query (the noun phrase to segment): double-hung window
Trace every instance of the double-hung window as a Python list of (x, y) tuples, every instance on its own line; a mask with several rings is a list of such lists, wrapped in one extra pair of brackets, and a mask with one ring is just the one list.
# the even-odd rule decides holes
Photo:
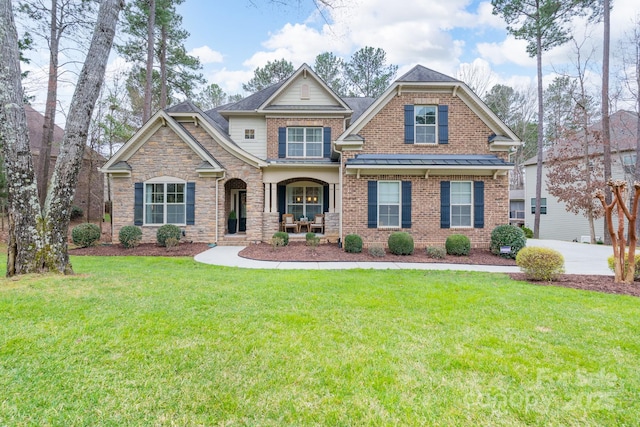
[(287, 157), (317, 157), (319, 158), (323, 156), (323, 127), (289, 127), (287, 130)]
[[(541, 198), (540, 214), (547, 214), (547, 199), (545, 198)], [(535, 214), (536, 212), (536, 200), (535, 198), (531, 198), (531, 214)]]
[(144, 224), (168, 224), (185, 225), (186, 221), (186, 212), (185, 183), (145, 183), (144, 211), (145, 215), (144, 220)]
[(417, 105), (414, 107), (415, 117), (415, 143), (420, 143), (435, 144), (437, 141), (437, 106), (427, 106)]
[(378, 181), (378, 194), (377, 198), (378, 202), (378, 221), (377, 223), (379, 227), (400, 227), (401, 188), (400, 186), (401, 182), (399, 181)]
[(451, 227), (472, 227), (472, 182), (460, 181), (462, 182), (452, 181), (450, 184), (450, 197)]

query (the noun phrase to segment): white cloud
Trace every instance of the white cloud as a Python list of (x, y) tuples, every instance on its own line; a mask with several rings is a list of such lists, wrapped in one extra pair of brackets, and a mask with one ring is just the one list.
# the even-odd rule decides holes
[(476, 48), (481, 58), (486, 60), (493, 65), (500, 65), (510, 63), (525, 67), (533, 67), (535, 71), (535, 58), (531, 58), (526, 51), (527, 42), (523, 40), (517, 40), (510, 35), (504, 41), (497, 43), (477, 43)]
[(195, 48), (188, 52), (188, 54), (197, 57), (202, 64), (223, 63), (223, 56), (220, 52), (212, 50), (210, 47), (205, 45), (201, 47)]

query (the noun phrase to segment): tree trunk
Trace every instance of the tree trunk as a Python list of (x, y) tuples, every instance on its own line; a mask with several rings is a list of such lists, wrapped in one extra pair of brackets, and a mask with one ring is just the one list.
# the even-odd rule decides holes
[(155, 36), (155, 26), (156, 4), (155, 0), (148, 0), (149, 6), (149, 12), (147, 30), (147, 55), (145, 79), (145, 88), (143, 114), (143, 123), (145, 123), (151, 118), (152, 104), (153, 82), (153, 66), (154, 58)]
[[(612, 178), (612, 174), (610, 138), (609, 99), (609, 69), (610, 47), (610, 0), (603, 0), (603, 22), (604, 26), (603, 49), (602, 74), (602, 87), (601, 98), (602, 120), (602, 135), (603, 149), (604, 177), (606, 183)], [(612, 199), (612, 195), (608, 185), (605, 189), (605, 199), (609, 204)], [(608, 234), (605, 232), (605, 243), (611, 243), (607, 238)]]
[(50, 56), (47, 95), (45, 107), (41, 145), (39, 153), (39, 162), (37, 178), (40, 206), (44, 206), (47, 195), (50, 167), (52, 146), (54, 134), (56, 108), (57, 104), (58, 64), (59, 47), (60, 35), (58, 27), (57, 10), (57, 0), (51, 0), (51, 21), (50, 38), (49, 42), (50, 46)]
[(167, 106), (167, 100), (168, 96), (167, 89), (167, 34), (166, 23), (161, 26), (160, 52), (159, 56), (161, 79), (160, 84), (161, 86), (160, 101), (159, 105), (160, 109), (165, 109)]
[(542, 69), (542, 59), (541, 36), (538, 32), (537, 41), (537, 53), (536, 55), (537, 65), (538, 119), (537, 127), (538, 131), (537, 140), (537, 156), (536, 179), (535, 199), (536, 203), (536, 208), (534, 218), (534, 238), (538, 239), (540, 231), (541, 194), (542, 186), (543, 155), (544, 133), (543, 123), (544, 117), (543, 94)]
[(118, 14), (124, 5), (123, 0), (102, 0), (91, 44), (72, 99), (65, 133), (51, 183), (50, 194), (42, 211), (39, 206), (32, 162), (26, 129), (26, 119), (22, 99), (17, 38), (11, 7), (11, 0), (0, 0), (0, 63), (4, 65), (0, 70), (0, 133), (4, 141), (7, 175), (9, 179), (9, 211), (10, 223), (7, 275), (46, 271), (73, 273), (68, 257), (67, 240), (70, 211), (87, 137), (90, 120), (104, 78), (104, 74), (115, 32)]

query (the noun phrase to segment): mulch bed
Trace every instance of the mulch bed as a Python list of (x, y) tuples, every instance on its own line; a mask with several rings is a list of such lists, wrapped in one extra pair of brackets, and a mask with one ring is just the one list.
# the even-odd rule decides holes
[[(441, 260), (428, 257), (424, 250), (417, 250), (413, 255), (399, 256), (388, 253), (383, 257), (375, 257), (368, 254), (366, 250), (358, 254), (346, 253), (335, 244), (322, 244), (316, 248), (312, 248), (301, 242), (292, 242), (288, 246), (275, 249), (270, 244), (262, 243), (248, 246), (240, 252), (240, 256), (251, 259), (275, 261), (325, 261), (338, 262), (342, 261), (359, 262), (393, 262), (440, 263), (459, 264), (515, 266), (515, 261), (498, 257), (492, 254), (488, 250), (472, 249), (470, 255), (460, 257), (447, 255), (445, 259)], [(207, 243), (197, 243), (181, 242), (178, 246), (170, 249), (153, 244), (143, 244), (131, 249), (126, 249), (118, 244), (99, 245), (87, 248), (78, 248), (69, 250), (70, 255), (113, 256), (184, 256), (191, 257), (210, 248)], [(557, 280), (553, 282), (542, 282), (528, 281), (532, 284), (542, 286), (556, 286), (640, 297), (640, 282), (629, 285), (614, 283), (614, 274), (610, 276), (592, 275), (563, 275)], [(527, 281), (523, 273), (510, 273), (509, 275), (513, 280)]]

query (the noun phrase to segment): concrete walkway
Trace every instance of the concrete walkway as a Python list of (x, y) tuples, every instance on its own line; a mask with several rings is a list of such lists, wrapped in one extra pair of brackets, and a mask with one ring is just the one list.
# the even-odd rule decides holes
[[(244, 247), (243, 246), (217, 246), (195, 256), (195, 260), (203, 263), (222, 266), (261, 269), (390, 269), (452, 270), (475, 271), (508, 273), (521, 271), (517, 266), (494, 266), (455, 264), (384, 262), (292, 262), (262, 261), (243, 258), (237, 255)], [(613, 274), (607, 266), (607, 259), (612, 253), (611, 247), (550, 240), (539, 240), (529, 239), (526, 245), (547, 247), (557, 250), (562, 253), (565, 259), (565, 272), (569, 274), (582, 274), (609, 275)]]

